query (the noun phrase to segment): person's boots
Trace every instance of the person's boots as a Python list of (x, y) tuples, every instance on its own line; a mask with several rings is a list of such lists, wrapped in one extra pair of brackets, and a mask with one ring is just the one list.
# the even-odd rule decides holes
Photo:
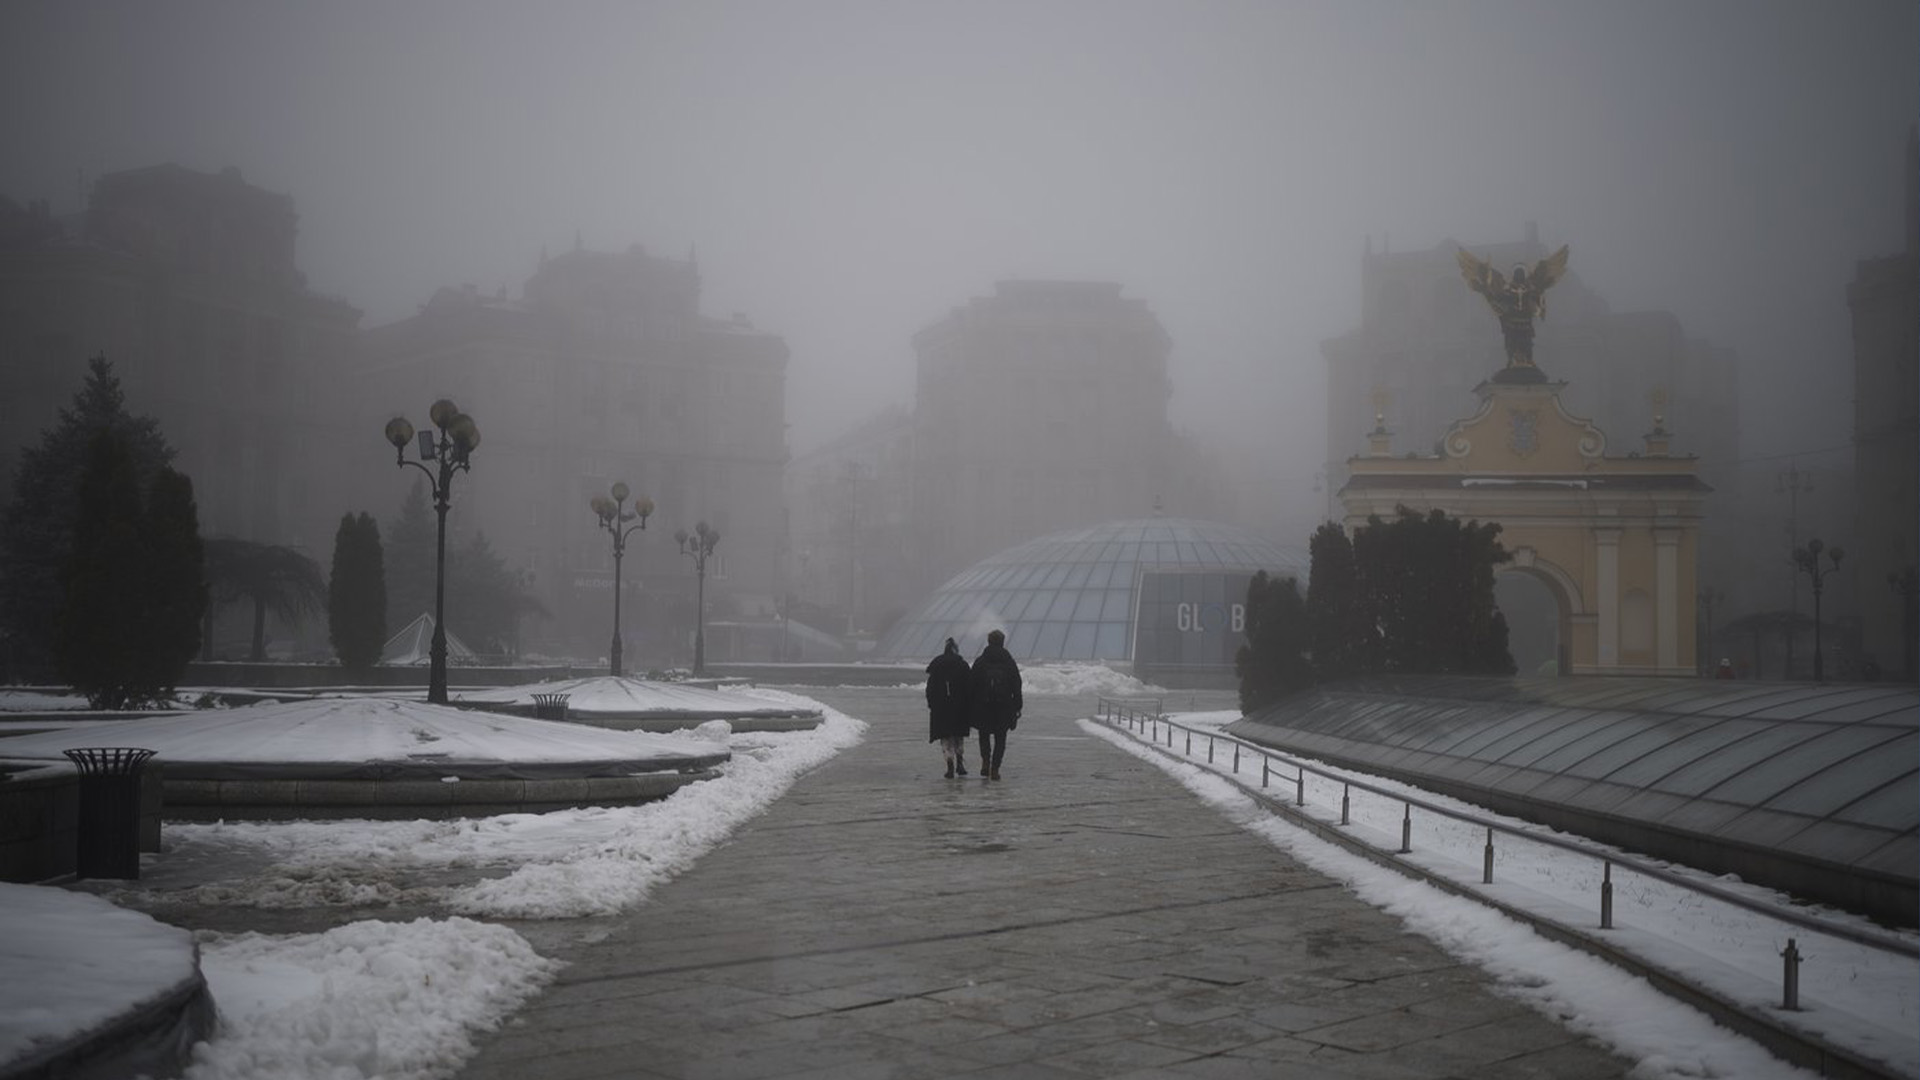
[(998, 767), (993, 767), (989, 775), (991, 780), (997, 781), (1001, 779), (1000, 772)]
[(944, 773), (944, 778), (950, 779), (954, 778), (955, 774), (953, 763), (949, 762)]
[(955, 760), (955, 767), (958, 776), (964, 777), (968, 775), (968, 771), (965, 765), (963, 755), (956, 755)]

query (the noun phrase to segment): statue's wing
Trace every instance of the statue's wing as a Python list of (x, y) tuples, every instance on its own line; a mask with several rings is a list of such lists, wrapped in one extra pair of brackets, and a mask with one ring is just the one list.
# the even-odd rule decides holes
[(1504, 276), (1489, 263), (1474, 256), (1464, 249), (1457, 249), (1456, 256), (1462, 275), (1473, 290), (1490, 296), (1501, 291), (1505, 288)]
[(1535, 291), (1543, 293), (1564, 276), (1569, 256), (1569, 247), (1564, 245), (1558, 251), (1537, 263), (1531, 272), (1530, 281)]

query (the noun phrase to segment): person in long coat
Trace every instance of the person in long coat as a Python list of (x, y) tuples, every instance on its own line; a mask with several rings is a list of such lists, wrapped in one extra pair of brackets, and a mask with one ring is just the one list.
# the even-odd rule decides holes
[(972, 725), (978, 733), (981, 758), (979, 768), (984, 779), (999, 780), (1008, 732), (1014, 729), (1023, 710), (1023, 696), (1018, 665), (1005, 646), (1005, 635), (1000, 629), (989, 632), (986, 646), (973, 663), (973, 702)]
[(947, 638), (943, 652), (928, 665), (926, 691), (929, 714), (929, 742), (940, 742), (946, 765), (945, 777), (967, 776), (964, 751), (970, 728), (972, 673), (953, 638)]

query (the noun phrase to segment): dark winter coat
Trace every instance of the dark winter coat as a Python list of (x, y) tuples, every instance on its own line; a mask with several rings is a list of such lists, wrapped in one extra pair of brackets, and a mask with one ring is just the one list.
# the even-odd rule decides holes
[(968, 735), (970, 722), (972, 675), (968, 664), (956, 648), (937, 657), (927, 667), (926, 695), (929, 711), (929, 743), (944, 738), (963, 738)]
[(989, 645), (985, 647), (972, 665), (973, 681), (976, 689), (984, 685), (982, 674), (987, 666), (1001, 666), (1009, 670), (1012, 676), (1014, 690), (1011, 704), (997, 709), (979, 699), (977, 692), (972, 715), (972, 727), (982, 732), (1003, 732), (1014, 728), (1023, 708), (1023, 697), (1017, 663), (1004, 646)]

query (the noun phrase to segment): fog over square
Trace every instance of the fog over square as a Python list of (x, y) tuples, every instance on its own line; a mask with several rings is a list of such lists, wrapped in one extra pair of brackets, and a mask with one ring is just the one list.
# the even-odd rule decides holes
[(25, 3), (9, 7), (0, 192), (77, 211), (80, 186), (104, 173), (168, 161), (206, 172), (237, 165), (250, 183), (292, 195), (300, 216), (299, 261), (313, 286), (362, 308), (366, 327), (408, 315), (443, 285), (517, 290), (541, 257), (573, 246), (699, 256), (707, 310), (742, 313), (788, 342), (790, 443), (804, 452), (881, 405), (912, 400), (911, 334), (1002, 278), (1115, 280), (1149, 304), (1172, 335), (1173, 420), (1180, 428), (1286, 454), (1303, 500), (1324, 439), (1320, 343), (1357, 322), (1359, 252), (1518, 240), (1528, 220), (1616, 310), (1662, 309), (1741, 360), (1745, 454), (1797, 453), (1847, 442), (1849, 340), (1843, 286), (1855, 260), (1893, 249), (1901, 236), (1901, 154), (1916, 105), (1916, 13), (1911, 3), (1862, 1), (1833, 6), (1798, 3), (1046, 3), (401, 4)]

